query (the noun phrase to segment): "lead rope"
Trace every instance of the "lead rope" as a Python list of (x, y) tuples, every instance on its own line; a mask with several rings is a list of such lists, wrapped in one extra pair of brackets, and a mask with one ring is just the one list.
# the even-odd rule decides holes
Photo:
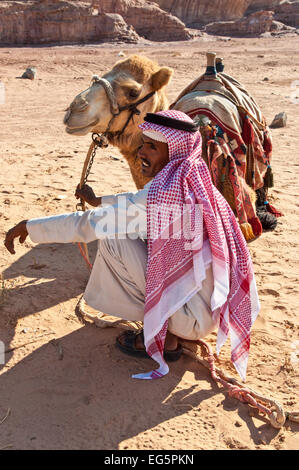
[[(83, 167), (80, 181), (79, 186), (80, 190), (86, 182), (90, 173), (98, 147), (103, 148), (108, 147), (108, 142), (106, 136), (93, 133), (92, 136), (92, 142), (90, 145)], [(78, 246), (81, 253), (86, 263), (90, 272), (92, 269), (92, 265), (89, 258), (88, 248), (86, 243), (82, 243), (78, 242)], [(76, 210), (78, 211), (80, 210), (84, 212), (86, 209), (86, 205), (84, 200), (80, 198), (80, 202), (76, 206)]]
[[(96, 153), (98, 147), (103, 148), (109, 147), (108, 137), (113, 135), (110, 130), (113, 120), (123, 111), (128, 110), (130, 113), (122, 129), (114, 134), (120, 136), (123, 134), (131, 119), (133, 119), (134, 115), (140, 115), (140, 111), (137, 107), (155, 95), (155, 91), (150, 92), (145, 96), (134, 103), (121, 107), (118, 106), (112, 86), (108, 80), (94, 76), (92, 81), (102, 85), (103, 86), (110, 104), (110, 109), (112, 116), (104, 133), (103, 134), (93, 133), (92, 136), (92, 142), (90, 146), (83, 166), (79, 186), (80, 190), (87, 181)], [(86, 243), (78, 243), (79, 249), (90, 271), (92, 270), (92, 265), (89, 258), (88, 249)], [(85, 201), (80, 198), (80, 202), (76, 206), (76, 210), (80, 210), (85, 211), (86, 209)]]
[(246, 387), (235, 379), (226, 375), (226, 374), (215, 366), (215, 360), (213, 352), (210, 346), (204, 340), (198, 340), (196, 343), (205, 350), (208, 359), (201, 359), (198, 354), (190, 349), (190, 343), (182, 341), (183, 348), (183, 352), (197, 361), (210, 370), (211, 375), (214, 381), (219, 383), (227, 389), (229, 396), (235, 398), (244, 403), (246, 403), (255, 408), (261, 413), (268, 416), (271, 424), (274, 428), (279, 429), (283, 427), (287, 419), (295, 422), (299, 422), (299, 411), (285, 412), (281, 404), (275, 400), (267, 398), (254, 391), (248, 387)]

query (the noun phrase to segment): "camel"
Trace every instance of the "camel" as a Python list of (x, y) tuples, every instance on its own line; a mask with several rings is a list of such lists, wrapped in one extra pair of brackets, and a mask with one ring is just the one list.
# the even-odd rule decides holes
[[(141, 132), (137, 126), (143, 122), (144, 115), (148, 112), (154, 113), (168, 108), (169, 103), (164, 90), (173, 75), (173, 70), (168, 67), (161, 67), (155, 62), (145, 57), (134, 55), (116, 63), (112, 70), (102, 77), (106, 81), (102, 83), (97, 76), (93, 77), (92, 84), (88, 89), (77, 95), (67, 110), (64, 119), (67, 134), (84, 136), (89, 132), (101, 134), (106, 132), (110, 121), (112, 120), (107, 136), (109, 143), (119, 148), (120, 151), (127, 161), (135, 184), (137, 189), (141, 189), (150, 180), (142, 175), (140, 163), (136, 156), (141, 143)], [(132, 117), (123, 132), (119, 132), (125, 125), (132, 111), (126, 110), (114, 116), (109, 97), (109, 91), (115, 99), (115, 106), (120, 108), (135, 103), (152, 93), (154, 94), (138, 106), (138, 111), (132, 114)], [(113, 90), (107, 89), (110, 83)]]
[[(89, 132), (106, 135), (109, 143), (119, 148), (127, 161), (137, 189), (141, 189), (150, 180), (142, 175), (139, 159), (136, 158), (138, 149), (141, 144), (141, 132), (137, 126), (143, 122), (145, 114), (149, 112), (154, 113), (168, 108), (169, 104), (165, 91), (174, 71), (168, 67), (161, 67), (155, 62), (143, 56), (133, 55), (117, 62), (112, 69), (101, 78), (95, 75), (89, 88), (77, 95), (66, 111), (64, 122), (67, 133), (74, 135), (85, 135)], [(245, 174), (239, 174), (238, 185), (246, 196), (242, 204), (243, 216), (245, 203), (250, 209), (250, 224), (246, 218), (242, 220), (236, 202), (240, 199), (235, 190), (234, 185), (229, 179), (230, 165), (225, 163), (222, 157), (209, 168), (215, 180), (217, 166), (219, 175), (222, 171), (222, 183), (214, 182), (238, 217), (242, 231), (247, 241), (251, 241), (261, 234), (262, 228), (256, 213), (255, 205), (256, 195), (254, 185), (247, 184)], [(172, 107), (185, 112), (195, 118), (207, 117), (201, 115), (195, 116), (189, 111), (198, 107), (198, 93), (196, 88), (201, 80), (196, 80), (181, 93)], [(222, 74), (231, 87), (239, 86), (244, 92), (246, 105), (250, 97), (238, 82), (230, 77)], [(228, 89), (226, 93), (228, 98), (226, 105), (233, 116), (235, 106), (230, 102), (232, 93)], [(211, 86), (211, 82), (199, 88), (200, 101), (203, 95), (207, 95), (206, 90)], [(215, 54), (209, 54), (208, 59), (209, 71), (215, 60)], [(206, 123), (200, 123), (201, 131), (207, 129)], [(204, 143), (208, 141), (207, 134), (202, 132)], [(196, 114), (207, 115), (206, 109)], [(203, 151), (203, 158), (207, 161), (207, 153)], [(192, 108), (193, 96), (197, 101)], [(224, 99), (214, 95), (214, 99)], [(207, 147), (203, 143), (203, 150)], [(235, 172), (239, 171), (238, 167)]]

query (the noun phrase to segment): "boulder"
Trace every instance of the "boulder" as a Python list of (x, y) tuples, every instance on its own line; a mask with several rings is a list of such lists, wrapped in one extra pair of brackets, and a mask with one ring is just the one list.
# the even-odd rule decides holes
[(277, 114), (274, 118), (271, 124), (270, 123), (270, 128), (278, 128), (285, 127), (286, 125), (287, 120), (287, 116), (285, 112), (280, 112), (282, 113)]
[(275, 20), (276, 20), (290, 26), (299, 28), (299, 3), (298, 1), (288, 2), (290, 1), (285, 1), (275, 8), (274, 13), (275, 11)]
[(210, 34), (222, 35), (227, 36), (258, 36), (263, 33), (271, 31), (271, 26), (273, 22), (273, 11), (259, 11), (237, 21), (217, 22), (211, 23), (206, 26), (206, 32)]
[(272, 36), (273, 35), (284, 33), (295, 33), (297, 28), (289, 26), (283, 23), (274, 20), (272, 23), (270, 30), (272, 32)]
[(175, 41), (191, 39), (191, 35), (186, 28), (184, 23), (179, 19), (163, 10), (155, 3), (142, 0), (99, 0), (98, 5), (99, 11), (103, 13), (112, 12), (120, 14), (128, 24), (132, 25), (139, 35), (154, 41)]
[(21, 78), (27, 79), (34, 80), (36, 73), (36, 68), (34, 67), (27, 67), (25, 71), (22, 75)]

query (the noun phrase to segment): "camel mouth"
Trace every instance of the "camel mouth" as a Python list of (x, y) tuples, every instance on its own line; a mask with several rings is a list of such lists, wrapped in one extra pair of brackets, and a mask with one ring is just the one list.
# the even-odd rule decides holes
[(72, 128), (68, 126), (66, 126), (66, 133), (74, 135), (72, 134), (84, 135), (88, 133), (98, 122), (98, 120), (95, 121), (88, 125), (83, 127), (80, 127)]

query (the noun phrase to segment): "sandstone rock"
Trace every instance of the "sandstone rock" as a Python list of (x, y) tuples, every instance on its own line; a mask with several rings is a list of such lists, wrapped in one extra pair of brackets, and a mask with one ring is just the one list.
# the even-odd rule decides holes
[[(137, 43), (141, 36), (152, 41), (170, 41), (187, 40), (207, 33), (195, 29), (207, 25), (207, 32), (214, 34), (242, 36), (267, 34), (272, 35), (287, 34), (293, 30), (283, 28), (282, 22), (291, 27), (299, 26), (299, 3), (279, 0), (204, 0), (93, 0), (86, 1), (57, 0), (22, 0), (17, 1), (0, 1), (0, 45), (9, 44), (85, 43), (89, 42), (120, 41)], [(270, 9), (275, 8), (274, 22), (269, 11), (255, 11), (261, 8)], [(247, 17), (243, 17), (252, 11), (256, 12)]]
[(299, 1), (295, 1), (291, 2), (287, 1), (280, 4), (280, 5), (275, 8), (275, 20), (276, 20), (290, 26), (299, 28)]
[(272, 35), (289, 33), (294, 32), (296, 32), (296, 29), (297, 28), (286, 25), (283, 23), (274, 20), (271, 25), (270, 31), (272, 32)]
[(9, 2), (0, 2), (0, 44), (33, 44), (54, 43), (61, 42), (65, 43), (84, 42), (94, 41), (98, 42), (105, 41), (118, 41), (137, 42), (139, 37), (133, 27), (128, 25), (120, 15), (109, 13), (100, 14), (96, 10), (92, 9), (89, 2), (61, 1), (45, 1)]
[(277, 114), (274, 118), (271, 124), (270, 123), (270, 128), (278, 128), (285, 127), (286, 125), (287, 120), (287, 116), (285, 112), (280, 112), (282, 113)]
[(128, 25), (125, 21), (122, 16), (117, 14), (111, 13), (107, 13), (102, 15), (98, 15), (95, 22), (96, 24), (96, 30), (98, 34), (99, 29), (102, 37), (97, 40), (104, 41), (120, 41), (132, 43), (137, 43), (140, 38), (136, 31), (134, 29), (132, 25)]
[(184, 23), (174, 16), (161, 9), (156, 3), (140, 0), (99, 0), (98, 5), (99, 11), (103, 13), (112, 12), (120, 14), (128, 24), (132, 25), (139, 35), (154, 41), (168, 41), (187, 40), (191, 38), (191, 35), (186, 28)]
[(97, 41), (95, 42), (114, 41), (136, 42), (140, 39), (138, 33), (148, 39), (160, 41), (167, 40), (186, 40), (192, 37), (182, 22), (177, 18), (167, 13), (154, 3), (143, 0), (104, 0), (82, 1), (71, 1), (30, 0), (26, 1), (5, 1), (0, 3), (0, 44), (35, 44), (59, 42), (68, 43)]
[(226, 35), (233, 36), (257, 36), (263, 33), (270, 31), (273, 20), (273, 11), (261, 11), (252, 14), (249, 16), (237, 21), (219, 22), (211, 23), (206, 26), (206, 32), (210, 34)]
[(277, 5), (281, 4), (283, 0), (250, 0), (249, 3), (248, 9), (246, 10), (245, 15), (247, 15), (257, 11), (266, 10), (274, 10), (274, 9)]
[(178, 17), (189, 27), (199, 27), (214, 21), (227, 20), (234, 20), (242, 18), (251, 0), (216, 0), (212, 1), (208, 0), (155, 0), (164, 10)]

